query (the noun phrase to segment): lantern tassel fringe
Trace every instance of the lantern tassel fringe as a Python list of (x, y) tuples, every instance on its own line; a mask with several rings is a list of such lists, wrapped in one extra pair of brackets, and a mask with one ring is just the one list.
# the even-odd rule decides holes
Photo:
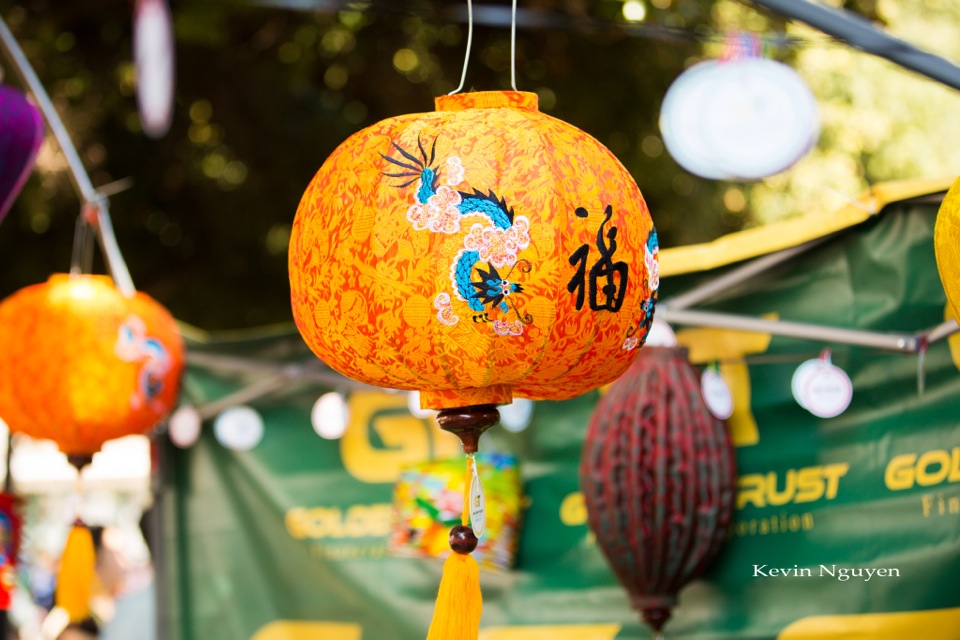
[(69, 534), (61, 559), (55, 594), (56, 605), (68, 613), (71, 622), (80, 622), (90, 616), (90, 604), (95, 576), (95, 550), (92, 534), (87, 526), (79, 522), (74, 524)]
[(480, 588), (478, 563), (470, 554), (476, 546), (477, 540), (469, 526), (470, 487), (474, 461), (472, 454), (467, 454), (463, 507), (461, 517), (462, 526), (453, 528), (450, 539), (452, 551), (445, 561), (433, 618), (428, 633), (427, 640), (478, 640), (479, 628), (482, 611), (482, 596)]
[(428, 633), (427, 640), (478, 640), (482, 608), (482, 598), (479, 579), (479, 567), (476, 561), (471, 555), (452, 552), (445, 561), (433, 618)]

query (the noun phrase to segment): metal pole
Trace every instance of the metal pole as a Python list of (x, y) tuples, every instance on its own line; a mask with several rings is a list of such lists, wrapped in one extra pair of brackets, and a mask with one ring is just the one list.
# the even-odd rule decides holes
[(215, 416), (224, 409), (236, 405), (245, 404), (280, 390), (289, 384), (290, 378), (284, 373), (279, 373), (258, 381), (202, 406), (197, 409), (202, 419), (206, 420)]
[(657, 311), (656, 318), (675, 324), (711, 327), (760, 333), (818, 341), (878, 348), (893, 351), (911, 353), (917, 352), (922, 341), (915, 335), (909, 334), (881, 333), (778, 320), (769, 320), (723, 313), (691, 310), (675, 310), (669, 308)]
[(658, 313), (665, 309), (684, 309), (709, 299), (727, 289), (766, 271), (779, 264), (821, 243), (830, 236), (820, 238), (755, 259), (731, 271), (724, 275), (713, 279), (680, 295), (670, 297), (658, 303)]
[(146, 536), (152, 564), (154, 577), (155, 626), (156, 640), (164, 640), (168, 638), (167, 631), (166, 602), (169, 576), (165, 562), (164, 551), (165, 542), (164, 538), (163, 515), (166, 507), (164, 499), (165, 479), (169, 479), (170, 475), (169, 471), (170, 457), (166, 451), (167, 444), (165, 436), (157, 436), (151, 440), (151, 446), (155, 448), (155, 456), (156, 468), (151, 470), (151, 488), (153, 496), (153, 503), (146, 514), (142, 533)]
[(960, 331), (960, 327), (955, 319), (951, 319), (933, 328), (927, 332), (926, 337), (928, 343), (933, 343), (943, 339), (948, 338)]
[(125, 296), (129, 298), (134, 297), (135, 289), (128, 268), (123, 258), (114, 234), (108, 208), (107, 199), (102, 199), (97, 202), (96, 221), (97, 236), (110, 273), (118, 290)]
[(213, 370), (220, 370), (232, 373), (267, 373), (285, 375), (289, 381), (301, 381), (337, 387), (344, 387), (354, 389), (376, 389), (376, 387), (355, 381), (331, 370), (324, 368), (314, 361), (304, 364), (288, 364), (269, 362), (248, 358), (190, 351), (187, 355), (187, 365)]
[(889, 35), (865, 19), (850, 12), (812, 3), (806, 0), (751, 0), (754, 4), (773, 10), (783, 15), (803, 22), (858, 49), (888, 60), (955, 89), (960, 89), (960, 68), (947, 60), (922, 50)]
[[(0, 43), (23, 83), (34, 97), (67, 162), (72, 183), (82, 203), (81, 218), (96, 228), (97, 236), (109, 270), (116, 286), (124, 296), (131, 297), (136, 293), (127, 267), (117, 244), (109, 214), (107, 198), (95, 189), (71, 140), (64, 125), (37, 75), (4, 20), (0, 17)], [(83, 254), (85, 241), (83, 237), (75, 241), (74, 258), (71, 274), (83, 269)], [(95, 217), (87, 220), (85, 208), (89, 206), (96, 207)], [(76, 229), (81, 236), (85, 235), (82, 221)]]

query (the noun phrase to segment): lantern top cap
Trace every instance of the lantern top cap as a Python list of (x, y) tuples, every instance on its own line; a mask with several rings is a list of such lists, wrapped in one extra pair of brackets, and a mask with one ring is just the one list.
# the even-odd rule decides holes
[(531, 111), (538, 111), (538, 97), (536, 93), (515, 91), (483, 91), (440, 96), (435, 99), (435, 106), (437, 111), (461, 111), (469, 109), (479, 109), (508, 108)]
[(52, 273), (48, 278), (49, 284), (61, 284), (75, 282), (94, 282), (106, 284), (112, 287), (114, 286), (113, 280), (110, 276), (99, 274), (92, 274), (84, 273), (80, 274), (62, 273)]
[(92, 296), (94, 291), (102, 291), (106, 289), (116, 290), (115, 283), (110, 276), (98, 274), (53, 273), (48, 278), (47, 285), (53, 290), (60, 290), (69, 291), (71, 296), (82, 298)]

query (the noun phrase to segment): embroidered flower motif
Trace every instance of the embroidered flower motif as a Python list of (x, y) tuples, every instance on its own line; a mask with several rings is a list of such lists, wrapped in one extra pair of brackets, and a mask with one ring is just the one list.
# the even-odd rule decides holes
[(454, 314), (452, 308), (450, 293), (443, 292), (436, 295), (434, 302), (434, 307), (438, 310), (437, 317), (440, 322), (446, 325), (451, 326), (456, 325), (460, 318)]
[(481, 261), (491, 263), (494, 267), (501, 268), (516, 264), (519, 252), (530, 245), (529, 220), (523, 216), (516, 216), (511, 227), (506, 229), (474, 223), (464, 241), (464, 247), (468, 250), (479, 252)]
[(464, 168), (459, 157), (453, 156), (446, 159), (447, 169), (447, 184), (452, 187), (459, 185), (464, 180)]
[(651, 291), (655, 291), (658, 289), (660, 280), (659, 273), (659, 265), (658, 258), (659, 248), (655, 246), (652, 252), (648, 249), (645, 249), (645, 264), (648, 275), (648, 284)]
[(628, 351), (637, 348), (640, 343), (640, 338), (635, 335), (626, 338), (621, 348)]
[(133, 408), (138, 409), (146, 402), (154, 411), (162, 412), (162, 406), (156, 399), (163, 389), (164, 385), (163, 379), (171, 365), (167, 349), (158, 339), (148, 336), (144, 321), (136, 315), (129, 315), (119, 329), (117, 340), (114, 347), (114, 353), (122, 361), (139, 363), (138, 376), (138, 392), (131, 395), (130, 403)]
[(434, 232), (452, 234), (460, 230), (460, 219), (461, 215), (457, 207), (462, 201), (460, 194), (446, 186), (440, 186), (425, 204), (415, 204), (410, 206), (407, 213), (407, 220), (412, 222), (415, 230), (419, 231), (427, 229)]
[(518, 320), (513, 321), (499, 320), (493, 320), (493, 329), (496, 335), (501, 336), (520, 336), (524, 331), (523, 323)]

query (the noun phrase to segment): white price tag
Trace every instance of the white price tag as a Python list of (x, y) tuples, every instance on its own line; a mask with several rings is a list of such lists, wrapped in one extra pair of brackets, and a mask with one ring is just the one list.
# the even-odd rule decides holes
[(485, 499), (483, 488), (478, 472), (475, 460), (472, 469), (472, 475), (469, 499), (470, 519), (471, 525), (475, 535), (479, 538), (485, 529), (486, 520)]
[(818, 369), (807, 381), (803, 392), (807, 410), (817, 416), (824, 418), (831, 418), (839, 415), (847, 409), (852, 400), (852, 384), (845, 372), (833, 365), (827, 365)]
[(815, 416), (823, 418), (831, 418), (842, 414), (850, 405), (853, 393), (851, 381), (845, 372), (830, 361), (829, 354), (819, 358), (806, 361), (799, 366), (792, 379), (792, 391), (797, 402)]
[(703, 372), (701, 379), (701, 388), (704, 400), (711, 413), (720, 420), (726, 420), (731, 417), (734, 409), (732, 395), (727, 384), (721, 375), (715, 369), (709, 368)]

